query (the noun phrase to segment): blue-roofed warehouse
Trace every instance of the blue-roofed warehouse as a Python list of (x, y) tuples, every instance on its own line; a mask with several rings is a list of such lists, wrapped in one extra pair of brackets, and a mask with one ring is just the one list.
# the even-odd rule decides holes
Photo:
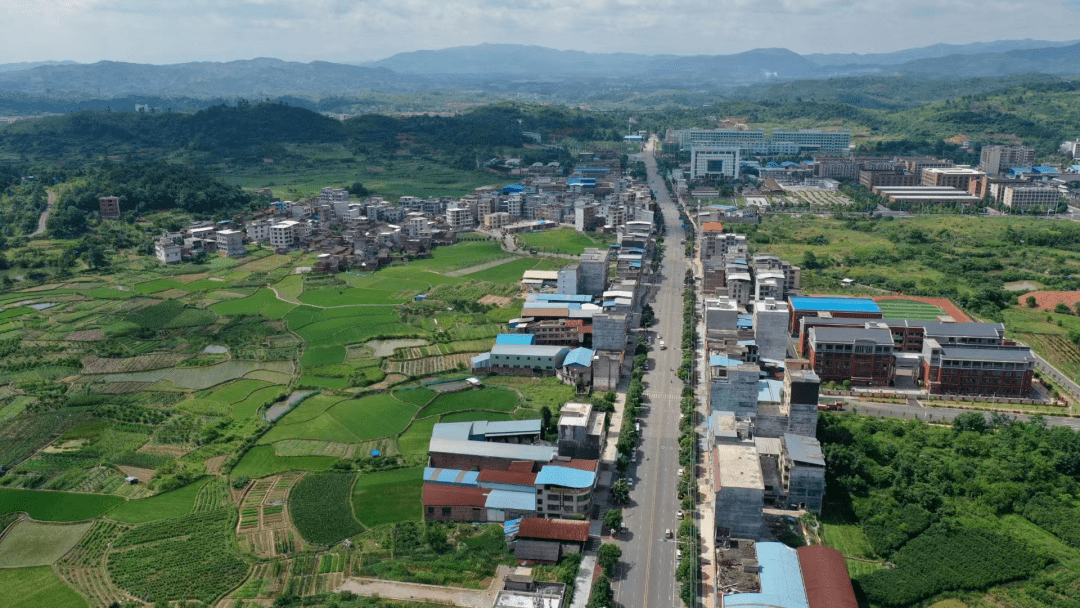
[(498, 334), (496, 338), (496, 344), (515, 345), (533, 345), (535, 336), (531, 334)]
[(816, 317), (821, 316), (825, 313), (834, 318), (851, 318), (882, 319), (883, 315), (879, 307), (873, 300), (866, 298), (824, 297), (808, 297), (792, 296), (788, 298), (790, 311), (789, 333), (796, 334), (800, 331), (800, 320), (805, 317)]

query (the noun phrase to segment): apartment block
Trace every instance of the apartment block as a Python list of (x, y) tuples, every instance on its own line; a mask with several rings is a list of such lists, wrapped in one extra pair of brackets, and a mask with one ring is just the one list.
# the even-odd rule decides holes
[(1034, 167), (1035, 151), (1033, 147), (1020, 146), (988, 145), (983, 147), (981, 151), (979, 167), (987, 174), (1000, 175), (1007, 173), (1010, 169), (1020, 167)]
[(447, 222), (452, 229), (456, 231), (466, 231), (471, 230), (475, 227), (473, 210), (466, 205), (465, 207), (450, 207), (446, 209), (446, 216)]
[(271, 227), (274, 223), (269, 220), (263, 219), (250, 221), (246, 224), (245, 229), (248, 240), (252, 242), (270, 242)]
[(820, 514), (822, 508), (825, 491), (825, 461), (819, 441), (815, 437), (786, 434), (782, 437), (781, 479), (788, 504), (795, 505), (801, 508)]
[(581, 293), (596, 297), (602, 294), (607, 285), (609, 258), (608, 251), (595, 248), (587, 248), (580, 256), (578, 264)]
[(606, 435), (604, 427), (605, 412), (594, 411), (591, 403), (567, 403), (561, 408), (558, 423), (558, 452), (560, 456), (575, 458), (592, 459), (599, 459), (604, 446)]
[(181, 246), (175, 243), (170, 239), (166, 237), (160, 237), (155, 242), (155, 255), (159, 261), (166, 264), (179, 263), (181, 260)]
[(299, 222), (292, 220), (286, 220), (270, 226), (270, 244), (276, 249), (288, 249), (297, 247), (299, 243)]
[(760, 358), (782, 361), (786, 358), (787, 353), (788, 337), (787, 324), (789, 316), (789, 310), (786, 302), (769, 299), (754, 301), (753, 312), (753, 323), (755, 339)]
[(962, 165), (953, 167), (935, 167), (922, 170), (921, 175), (921, 185), (927, 186), (950, 187), (967, 192), (971, 180), (979, 180), (987, 174), (982, 171)]
[(718, 445), (712, 452), (715, 496), (715, 524), (718, 535), (733, 538), (757, 540), (763, 532), (764, 483), (757, 449), (753, 443), (728, 445)]
[(616, 351), (622, 351), (626, 348), (627, 340), (627, 315), (614, 313), (616, 314), (597, 314), (593, 316), (593, 335), (592, 346), (593, 350)]
[(1002, 203), (1005, 207), (1012, 208), (1043, 207), (1054, 207), (1062, 202), (1062, 194), (1057, 188), (1033, 184), (1008, 184), (1003, 187)]

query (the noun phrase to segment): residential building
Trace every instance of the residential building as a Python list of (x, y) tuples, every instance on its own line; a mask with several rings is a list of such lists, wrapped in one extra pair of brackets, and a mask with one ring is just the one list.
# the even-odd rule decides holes
[(595, 411), (591, 403), (567, 403), (561, 408), (558, 423), (558, 450), (559, 456), (588, 459), (599, 459), (605, 443), (606, 434), (604, 426), (605, 412)]
[(579, 258), (578, 264), (581, 293), (596, 297), (601, 295), (607, 286), (609, 258), (608, 251), (595, 248), (586, 248)]
[(1008, 172), (1011, 168), (1020, 167), (1034, 167), (1035, 155), (1034, 147), (1020, 146), (988, 145), (982, 147), (979, 166), (985, 173), (995, 175), (1002, 175)]
[(297, 247), (299, 243), (299, 226), (300, 222), (293, 220), (286, 220), (270, 226), (270, 245), (276, 249), (289, 249)]
[(333, 205), (336, 203), (348, 203), (350, 195), (348, 190), (343, 188), (324, 187), (322, 188), (318, 197), (319, 204), (324, 205)]
[(712, 450), (715, 498), (715, 524), (718, 536), (731, 538), (757, 540), (763, 533), (764, 485), (760, 462), (756, 448), (752, 442), (718, 445)]
[(120, 204), (119, 198), (115, 196), (104, 196), (99, 198), (99, 212), (101, 219), (118, 219), (121, 217)]
[(495, 213), (489, 213), (483, 216), (484, 228), (490, 230), (495, 230), (500, 229), (512, 223), (512, 219), (509, 213), (503, 212), (497, 212)]
[(693, 146), (691, 150), (691, 179), (738, 179), (740, 172), (740, 152), (738, 147), (727, 147)]
[(810, 329), (808, 358), (815, 373), (824, 381), (849, 381), (853, 384), (877, 386), (887, 386), (892, 379), (894, 365), (892, 333), (882, 323), (871, 329), (856, 329), (829, 327), (814, 327)]
[(755, 341), (760, 358), (782, 362), (787, 356), (787, 349), (789, 337), (788, 328), (789, 311), (787, 303), (770, 298), (768, 299), (755, 301), (753, 307), (753, 324)]
[(580, 289), (580, 276), (578, 264), (571, 264), (559, 270), (556, 289), (557, 293), (575, 295), (579, 293)]
[(759, 390), (760, 370), (758, 366), (738, 360), (732, 359), (724, 355), (710, 354), (709, 359), (709, 396), (710, 412), (732, 412), (737, 418), (756, 418)]
[(271, 226), (275, 223), (265, 219), (249, 221), (245, 228), (248, 240), (252, 242), (269, 242), (271, 234)]
[(604, 313), (593, 315), (593, 333), (592, 346), (594, 350), (615, 351), (622, 351), (626, 348), (628, 321), (626, 314), (616, 313), (608, 314)]
[(787, 433), (782, 438), (781, 479), (788, 504), (820, 514), (822, 508), (825, 491), (825, 462), (819, 441), (815, 437), (798, 435)]
[(447, 208), (446, 213), (447, 222), (451, 228), (456, 231), (467, 231), (471, 230), (475, 227), (473, 210), (467, 206), (461, 207), (453, 206)]
[(576, 387), (579, 393), (587, 392), (592, 384), (592, 364), (595, 353), (592, 349), (580, 347), (569, 351), (562, 364), (556, 371), (556, 376), (566, 384)]
[(181, 246), (177, 244), (170, 239), (163, 236), (155, 240), (155, 255), (161, 262), (166, 264), (179, 263), (181, 260)]
[(597, 476), (598, 461), (594, 460), (579, 460), (566, 462), (558, 461), (544, 466), (536, 476), (535, 485), (536, 489), (535, 498), (537, 517), (567, 519), (590, 519)]
[(452, 521), (484, 523), (488, 522), (485, 506), (490, 491), (477, 487), (454, 486), (427, 483), (423, 485), (422, 498), (425, 520), (429, 521), (448, 522)]
[(243, 243), (243, 233), (237, 230), (228, 230), (216, 231), (217, 245), (217, 250), (229, 257), (242, 257), (247, 253)]

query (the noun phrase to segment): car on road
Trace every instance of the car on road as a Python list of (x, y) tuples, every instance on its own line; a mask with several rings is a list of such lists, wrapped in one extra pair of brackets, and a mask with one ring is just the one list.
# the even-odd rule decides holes
[(684, 473), (684, 469), (679, 467), (677, 475), (680, 477), (682, 477)]
[(684, 517), (684, 512), (680, 510), (680, 511), (677, 512), (677, 519), (682, 520)]
[(668, 538), (672, 538), (672, 531), (670, 528), (665, 530), (665, 537)]

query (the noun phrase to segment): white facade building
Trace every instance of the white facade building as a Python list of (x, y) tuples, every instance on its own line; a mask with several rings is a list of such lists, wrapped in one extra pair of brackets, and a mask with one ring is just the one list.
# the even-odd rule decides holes
[(270, 241), (272, 246), (276, 249), (287, 249), (297, 247), (299, 236), (299, 222), (292, 220), (287, 220), (279, 223), (275, 224), (270, 227)]
[(719, 178), (738, 179), (740, 170), (740, 150), (735, 147), (696, 146), (691, 149), (691, 179)]
[(166, 264), (179, 263), (181, 260), (181, 247), (166, 237), (160, 237), (155, 243), (155, 255), (161, 262)]

